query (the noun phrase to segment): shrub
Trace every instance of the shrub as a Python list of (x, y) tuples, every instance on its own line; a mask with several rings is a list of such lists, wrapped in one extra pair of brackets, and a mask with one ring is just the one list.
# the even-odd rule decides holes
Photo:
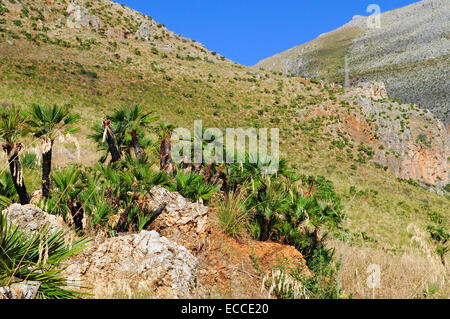
[(230, 236), (235, 237), (239, 235), (248, 223), (249, 219), (249, 215), (246, 208), (246, 203), (245, 205), (247, 199), (243, 191), (235, 193), (230, 193), (228, 196), (228, 200), (224, 202), (219, 202), (217, 209), (220, 223), (222, 230)]
[(32, 153), (25, 153), (21, 158), (21, 163), (23, 166), (24, 167), (30, 169), (34, 169), (38, 166), (36, 154)]
[(0, 176), (0, 196), (2, 196), (8, 199), (14, 200), (16, 196), (16, 189), (15, 189), (13, 180), (10, 173), (5, 171)]
[(194, 173), (185, 173), (178, 171), (174, 176), (174, 181), (173, 185), (168, 188), (172, 191), (175, 191), (184, 197), (189, 199), (195, 202), (201, 199), (207, 201), (211, 199), (214, 194), (218, 192), (219, 187), (211, 184), (204, 181), (202, 176)]
[(82, 294), (68, 289), (68, 283), (62, 276), (62, 262), (69, 257), (80, 251), (88, 241), (85, 239), (75, 240), (71, 246), (66, 245), (69, 234), (62, 231), (50, 232), (49, 228), (45, 228), (31, 235), (21, 230), (7, 221), (6, 215), (0, 212), (0, 286), (8, 286), (14, 278), (14, 282), (31, 281), (39, 282), (38, 298), (55, 299), (72, 299), (80, 297)]

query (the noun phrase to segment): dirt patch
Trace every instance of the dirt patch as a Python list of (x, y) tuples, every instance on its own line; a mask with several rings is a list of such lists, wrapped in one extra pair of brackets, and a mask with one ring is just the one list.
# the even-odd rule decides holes
[(199, 262), (199, 268), (197, 277), (199, 285), (197, 292), (197, 298), (267, 298), (268, 294), (262, 287), (263, 278), (270, 273), (272, 269), (283, 265), (287, 267), (297, 267), (299, 264), (305, 267), (305, 274), (311, 274), (301, 253), (293, 247), (272, 242), (261, 242), (250, 239), (238, 241), (223, 234), (213, 226), (213, 230), (209, 238), (209, 246), (197, 255)]

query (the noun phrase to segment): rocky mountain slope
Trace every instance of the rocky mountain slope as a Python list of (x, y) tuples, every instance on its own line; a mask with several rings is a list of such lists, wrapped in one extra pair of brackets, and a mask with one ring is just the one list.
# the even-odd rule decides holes
[(259, 62), (256, 67), (314, 78), (323, 79), (342, 84), (345, 80), (345, 56), (347, 58), (349, 77), (353, 85), (364, 82), (379, 81), (385, 83), (388, 95), (404, 102), (413, 103), (433, 111), (437, 115), (448, 125), (450, 120), (449, 105), (450, 95), (449, 75), (450, 63), (450, 41), (449, 26), (450, 2), (443, 0), (424, 0), (402, 8), (382, 13), (380, 19), (380, 28), (372, 27), (372, 17), (368, 24), (367, 17), (355, 16), (352, 21), (336, 30), (320, 36), (314, 40)]
[[(45, 105), (70, 104), (73, 110), (81, 115), (80, 132), (71, 138), (56, 140), (54, 148), (54, 170), (71, 163), (94, 164), (100, 157), (95, 145), (85, 137), (93, 132), (90, 127), (115, 108), (140, 104), (144, 109), (160, 116), (161, 121), (192, 130), (194, 120), (203, 120), (203, 127), (231, 127), (280, 128), (280, 152), (298, 172), (308, 175), (322, 175), (333, 182), (348, 211), (346, 223), (349, 243), (356, 247), (369, 246), (379, 253), (373, 262), (383, 263), (393, 255), (407, 252), (417, 260), (423, 257), (422, 249), (413, 244), (407, 229), (411, 225), (425, 231), (428, 221), (428, 212), (436, 212), (448, 219), (449, 201), (445, 188), (449, 183), (449, 136), (445, 125), (432, 113), (417, 106), (392, 99), (389, 88), (378, 82), (347, 89), (317, 80), (265, 71), (236, 64), (194, 41), (177, 35), (149, 17), (110, 1), (64, 1), (60, 0), (18, 1), (0, 0), (0, 105), (28, 107), (34, 103)], [(250, 280), (255, 274), (247, 266), (252, 263), (251, 254), (283, 249), (288, 256), (293, 254), (287, 247), (265, 247), (264, 243), (253, 243), (254, 251), (250, 247), (221, 236), (211, 241), (211, 248), (217, 255), (205, 252), (203, 263), (198, 272), (213, 290), (220, 286), (221, 296), (258, 296), (260, 282)], [(197, 238), (192, 241), (180, 227), (172, 227), (179, 217), (175, 208), (154, 230), (171, 241), (188, 249), (198, 259)], [(330, 42), (350, 43), (358, 29), (352, 26), (349, 33), (337, 31), (334, 36), (325, 35), (320, 38)], [(40, 171), (25, 168), (24, 177), (32, 192), (40, 187)], [(24, 141), (23, 153), (41, 154), (39, 143), (32, 139)], [(259, 286), (251, 292), (232, 290), (246, 277), (248, 285)], [(395, 285), (402, 285), (406, 282), (394, 281), (379, 296), (390, 297)], [(89, 260), (86, 277), (95, 278), (95, 260)], [(131, 238), (122, 238), (111, 244), (134, 247)], [(365, 274), (365, 270), (357, 264), (349, 266), (349, 273)], [(139, 240), (162, 241), (154, 234), (144, 233)], [(202, 209), (191, 208), (201, 222), (207, 212)], [(366, 282), (361, 276), (357, 281), (352, 278), (347, 282), (348, 288), (355, 282)], [(336, 62), (335, 69), (341, 68), (333, 51), (327, 51)], [(0, 151), (0, 163), (7, 165), (4, 153)], [(222, 263), (226, 258), (235, 261), (224, 268)], [(416, 295), (414, 282), (406, 293)], [(101, 244), (91, 249), (102, 255)], [(344, 55), (348, 47), (340, 47), (339, 51)], [(338, 234), (330, 234), (334, 239), (341, 240)], [(311, 77), (320, 77), (313, 73), (304, 73)], [(194, 228), (188, 224), (189, 235)], [(392, 278), (398, 277), (393, 268)], [(219, 273), (218, 280), (211, 272)], [(210, 209), (208, 216), (215, 216)], [(174, 266), (178, 262), (174, 254)], [(171, 196), (161, 193), (161, 197)]]

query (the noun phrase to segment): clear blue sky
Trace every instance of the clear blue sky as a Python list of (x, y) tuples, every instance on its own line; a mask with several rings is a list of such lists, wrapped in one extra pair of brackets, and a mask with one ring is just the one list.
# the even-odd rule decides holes
[(165, 25), (170, 30), (185, 37), (201, 42), (210, 50), (215, 51), (236, 62), (247, 65), (254, 65), (260, 60), (314, 39), (320, 34), (336, 29), (352, 19), (353, 15), (370, 15), (366, 11), (368, 5), (374, 3), (378, 4), (383, 12), (408, 5), (418, 0), (274, 0), (270, 1), (242, 0), (115, 0), (151, 17), (156, 21)]

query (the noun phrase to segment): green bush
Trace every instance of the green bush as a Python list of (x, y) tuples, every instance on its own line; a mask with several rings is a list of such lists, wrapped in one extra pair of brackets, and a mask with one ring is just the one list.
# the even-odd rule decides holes
[(83, 239), (75, 240), (70, 247), (66, 244), (66, 239), (67, 233), (62, 231), (50, 232), (49, 228), (45, 228), (31, 235), (21, 230), (7, 221), (7, 216), (0, 212), (0, 286), (6, 286), (13, 282), (15, 283), (25, 281), (35, 281), (39, 283), (38, 298), (53, 299), (72, 299), (82, 297), (81, 293), (68, 289), (71, 284), (66, 281), (61, 274), (64, 269), (61, 263), (69, 257), (74, 255), (82, 249), (89, 240)]
[(184, 173), (179, 171), (174, 174), (174, 183), (168, 188), (172, 191), (175, 191), (179, 193), (183, 196), (195, 202), (201, 199), (207, 201), (211, 199), (214, 194), (218, 192), (219, 187), (211, 184), (204, 181), (202, 176), (194, 173)]
[(21, 156), (21, 163), (24, 168), (33, 169), (34, 169), (38, 166), (36, 154), (32, 153), (25, 153), (25, 154)]

